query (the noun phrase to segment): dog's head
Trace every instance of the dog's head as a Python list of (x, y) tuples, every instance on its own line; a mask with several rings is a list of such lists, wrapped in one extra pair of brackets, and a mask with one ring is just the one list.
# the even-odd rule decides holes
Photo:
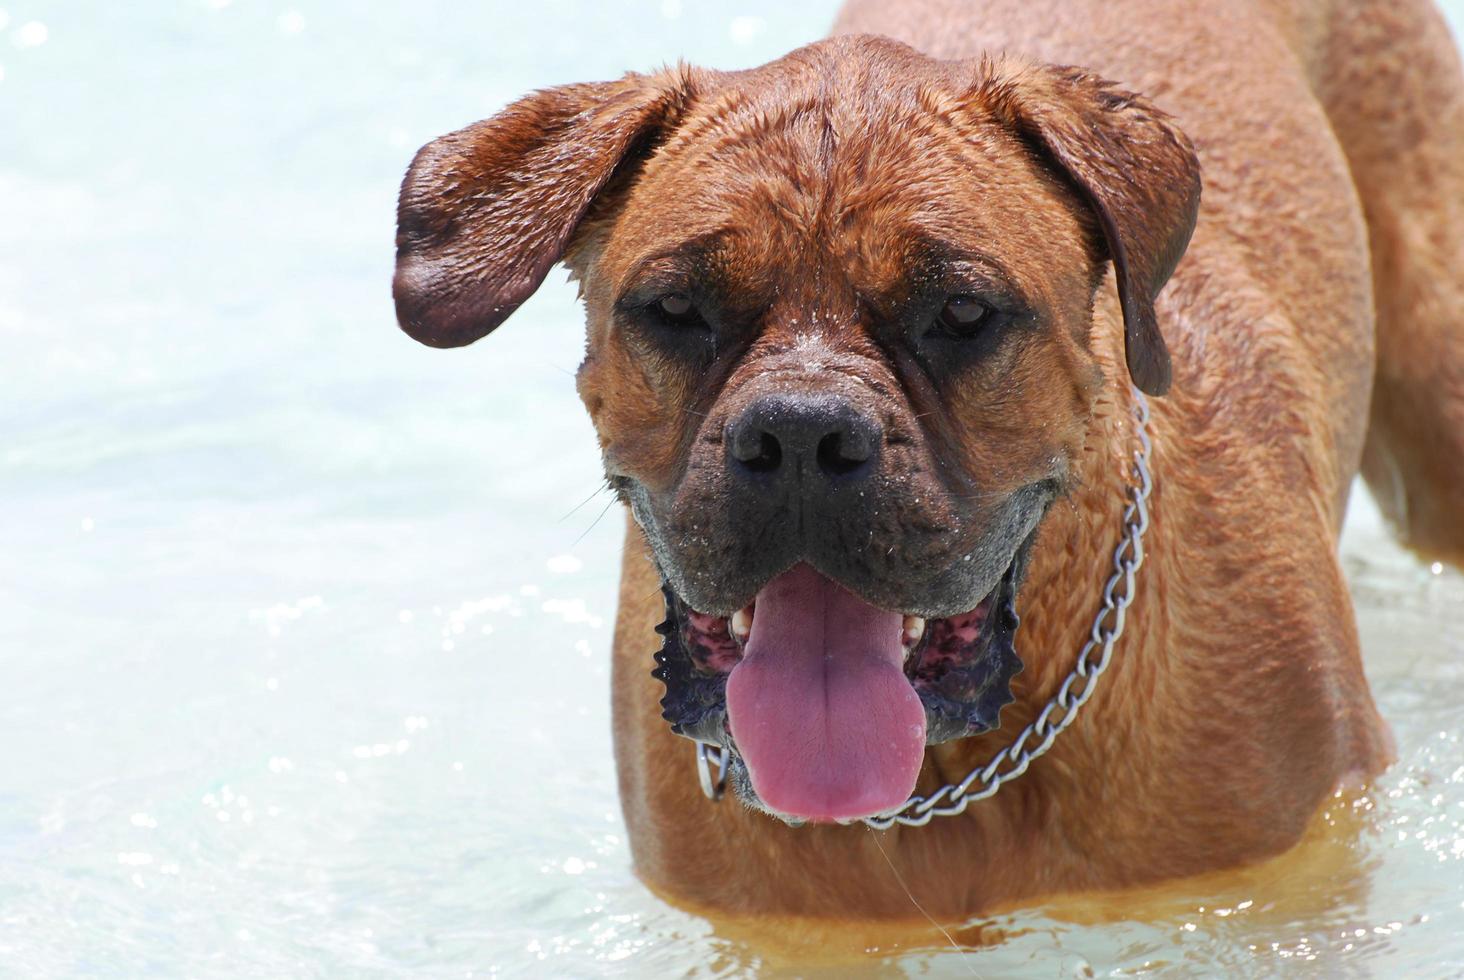
[(1094, 296), (1111, 262), (1122, 306), (1127, 370), (1139, 389), (1161, 395), (1171, 378), (1152, 303), (1186, 247), (1199, 207), (1198, 164), (1184, 136), (1146, 102), (1080, 70), (991, 61), (935, 61), (887, 38), (836, 37), (751, 71), (724, 73), (687, 68), (544, 91), (422, 149), (401, 191), (395, 300), (403, 329), (433, 347), (468, 345), (500, 325), (562, 258), (579, 281), (588, 314), (588, 346), (577, 384), (599, 434), (609, 481), (632, 508), (673, 598), (665, 661), (667, 717), (684, 733), (734, 748), (743, 796), (786, 815), (817, 819), (855, 818), (900, 805), (913, 787), (925, 744), (992, 728), (1017, 662), (1009, 644), (1025, 549), (1051, 501), (1062, 493), (1103, 379), (1092, 349)]

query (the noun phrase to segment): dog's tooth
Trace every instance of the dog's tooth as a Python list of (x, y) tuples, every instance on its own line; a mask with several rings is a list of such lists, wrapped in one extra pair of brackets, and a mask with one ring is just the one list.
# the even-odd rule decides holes
[(902, 642), (908, 651), (913, 649), (923, 636), (927, 620), (921, 617), (908, 615), (904, 617), (902, 628)]
[(735, 612), (729, 619), (729, 626), (734, 638), (741, 642), (745, 642), (750, 634), (752, 619), (752, 607), (750, 605)]

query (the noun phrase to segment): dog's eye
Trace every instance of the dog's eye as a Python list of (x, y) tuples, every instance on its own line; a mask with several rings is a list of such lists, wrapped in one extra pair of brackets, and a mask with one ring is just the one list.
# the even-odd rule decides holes
[(955, 295), (947, 299), (938, 316), (938, 323), (943, 330), (956, 337), (968, 338), (973, 336), (989, 323), (994, 312), (992, 308), (971, 296), (963, 295)]
[(700, 318), (693, 303), (685, 294), (677, 293), (668, 293), (657, 300), (654, 305), (658, 313), (669, 322), (680, 324), (688, 324), (697, 322)]

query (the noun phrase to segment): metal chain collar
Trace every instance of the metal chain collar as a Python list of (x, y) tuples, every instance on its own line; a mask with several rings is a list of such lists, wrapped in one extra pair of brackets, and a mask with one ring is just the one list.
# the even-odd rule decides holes
[[(1031, 762), (1047, 752), (1061, 732), (1070, 726), (1094, 691), (1097, 679), (1108, 668), (1115, 644), (1124, 632), (1127, 609), (1133, 599), (1136, 574), (1144, 559), (1142, 539), (1149, 526), (1148, 501), (1153, 487), (1149, 466), (1152, 444), (1146, 428), (1150, 419), (1147, 401), (1141, 391), (1133, 389), (1138, 448), (1133, 451), (1135, 483), (1127, 488), (1128, 503), (1123, 514), (1124, 536), (1112, 555), (1113, 570), (1102, 591), (1102, 604), (1073, 670), (1034, 720), (1019, 733), (1014, 741), (983, 766), (974, 769), (957, 784), (946, 784), (928, 796), (913, 795), (899, 810), (863, 818), (861, 822), (881, 831), (894, 825), (925, 826), (933, 816), (960, 815), (970, 803), (992, 797), (1005, 782), (1024, 774)], [(725, 793), (728, 752), (718, 746), (696, 742), (696, 760), (701, 789), (710, 800), (719, 801)]]

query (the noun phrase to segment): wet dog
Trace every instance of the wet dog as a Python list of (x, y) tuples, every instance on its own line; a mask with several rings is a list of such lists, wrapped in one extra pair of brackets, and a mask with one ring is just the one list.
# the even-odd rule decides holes
[[(401, 190), (395, 299), (402, 328), (433, 347), (463, 346), (493, 331), (562, 260), (581, 284), (589, 332), (577, 386), (599, 434), (608, 481), (630, 509), (614, 664), (614, 723), (622, 800), (638, 872), (662, 893), (706, 908), (848, 916), (910, 914), (877, 846), (935, 914), (962, 915), (1056, 891), (1114, 887), (1224, 867), (1287, 849), (1338, 784), (1379, 772), (1391, 748), (1368, 691), (1335, 545), (1353, 476), (1361, 470), (1409, 545), (1456, 562), (1464, 552), (1464, 98), (1456, 52), (1426, 3), (1178, 2), (853, 2), (829, 39), (747, 72), (680, 68), (541, 91), (420, 151)], [(995, 795), (925, 824), (870, 834), (915, 795), (952, 802), (951, 786), (995, 759), (1036, 718), (1038, 738), (1064, 715), (1072, 685), (1096, 685), (1082, 714)], [(704, 799), (685, 736), (723, 750), (737, 804)], [(1113, 576), (1115, 546), (1139, 532), (1133, 483), (1153, 477), (1138, 577)], [(1110, 634), (1123, 630), (1102, 683), (1077, 662), (1088, 636)], [(1147, 476), (1134, 472), (1143, 396), (1152, 398)]]

